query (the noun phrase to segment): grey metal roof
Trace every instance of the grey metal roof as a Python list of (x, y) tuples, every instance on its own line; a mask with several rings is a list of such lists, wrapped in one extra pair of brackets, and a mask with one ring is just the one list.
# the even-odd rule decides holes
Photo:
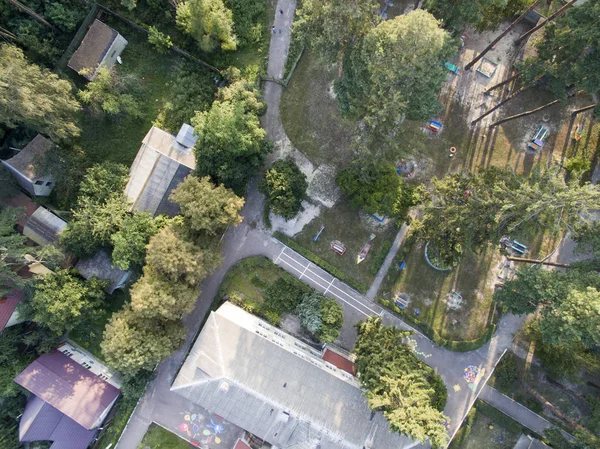
[(28, 401), (24, 412), (19, 424), (19, 439), (21, 442), (44, 441), (52, 441), (51, 449), (86, 449), (93, 439), (95, 432), (86, 429), (35, 395), (31, 395)]
[(176, 205), (169, 203), (168, 198), (171, 192), (195, 167), (195, 156), (191, 148), (186, 148), (179, 144), (174, 136), (156, 127), (152, 127), (144, 139), (141, 147), (131, 167), (129, 180), (125, 189), (125, 193), (132, 204), (132, 210), (147, 211), (154, 216), (164, 213), (171, 215), (176, 215), (179, 211)]
[(216, 312), (212, 312), (173, 384), (171, 390), (280, 448), (362, 449), (366, 446), (375, 449), (422, 447), (406, 436), (390, 432), (387, 422), (381, 413), (372, 414), (361, 392), (359, 382), (352, 376), (315, 357), (301, 342), (229, 303), (225, 303)]
[(123, 287), (129, 278), (131, 272), (114, 267), (111, 259), (107, 252), (103, 250), (99, 250), (94, 257), (87, 259), (78, 261), (74, 268), (80, 272), (85, 279), (89, 279), (95, 277), (109, 282), (105, 289), (109, 294), (113, 293), (116, 289)]
[(30, 217), (27, 221), (23, 231), (24, 235), (37, 244), (42, 245), (58, 241), (60, 233), (66, 228), (67, 224), (65, 221), (43, 207), (39, 207)]
[(196, 144), (198, 137), (194, 133), (194, 129), (191, 125), (184, 123), (180, 129), (176, 137), (176, 141), (180, 144), (187, 148), (192, 148)]

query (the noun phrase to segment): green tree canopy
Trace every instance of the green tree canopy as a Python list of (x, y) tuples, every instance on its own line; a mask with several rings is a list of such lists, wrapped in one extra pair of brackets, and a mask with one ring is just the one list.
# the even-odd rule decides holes
[(126, 215), (119, 230), (111, 236), (111, 242), (113, 246), (112, 259), (114, 265), (123, 270), (128, 270), (131, 265), (143, 266), (146, 254), (146, 247), (151, 237), (155, 235), (161, 228), (167, 224), (168, 220), (161, 216), (154, 219), (148, 212), (137, 212), (130, 215)]
[(244, 204), (244, 200), (222, 185), (216, 186), (211, 182), (209, 177), (200, 178), (190, 175), (174, 190), (170, 197), (171, 200), (179, 205), (187, 227), (193, 231), (203, 232), (214, 237), (222, 232), (230, 225), (236, 226), (241, 223), (242, 218), (239, 214)]
[[(356, 367), (371, 410), (381, 410), (394, 431), (406, 434), (421, 442), (429, 439), (434, 448), (444, 447), (448, 442), (448, 435), (443, 424), (448, 419), (435, 407), (436, 397), (442, 393), (434, 391), (437, 387), (445, 390), (445, 386), (437, 374), (429, 367), (417, 359), (403, 341), (410, 333), (382, 325), (381, 318), (370, 318), (357, 325), (358, 339), (353, 352), (356, 356)], [(435, 381), (427, 380), (436, 377)]]
[(286, 277), (279, 277), (275, 282), (265, 289), (264, 295), (265, 301), (265, 305), (270, 309), (278, 313), (290, 313), (294, 312), (303, 300), (304, 296), (308, 291), (308, 288), (296, 281), (295, 278)]
[(83, 104), (88, 105), (91, 111), (96, 114), (102, 114), (115, 115), (120, 114), (140, 118), (143, 114), (139, 98), (141, 94), (141, 85), (137, 79), (131, 75), (123, 76), (117, 74), (116, 68), (109, 69), (105, 67), (101, 67), (98, 71), (96, 78), (92, 81), (86, 84), (85, 88), (78, 92), (79, 98)]
[(27, 61), (22, 51), (14, 45), (2, 44), (0, 48), (0, 124), (12, 128), (18, 125), (24, 125), (46, 135), (55, 140), (66, 139), (81, 134), (76, 122), (76, 116), (80, 107), (72, 92), (71, 84), (49, 71)]
[(222, 259), (217, 247), (211, 246), (202, 248), (185, 237), (181, 229), (172, 225), (164, 228), (151, 238), (147, 248), (146, 263), (167, 280), (174, 283), (184, 283), (190, 286), (198, 286), (207, 275), (220, 265)]
[(323, 298), (321, 301), (321, 320), (322, 324), (318, 333), (319, 340), (325, 343), (334, 343), (340, 336), (340, 330), (343, 326), (344, 319), (343, 318), (343, 308), (335, 299), (329, 298)]
[(294, 25), (294, 33), (299, 33), (306, 46), (315, 50), (329, 62), (336, 62), (341, 61), (346, 53), (355, 46), (359, 45), (363, 36), (381, 20), (375, 13), (379, 5), (372, 0), (304, 0), (297, 12), (298, 18)]
[(35, 293), (32, 300), (31, 307), (33, 314), (30, 319), (49, 329), (56, 334), (62, 334), (94, 318), (102, 309), (104, 297), (104, 282), (96, 278), (92, 278), (87, 281), (80, 279), (75, 271), (61, 269), (48, 274), (38, 279), (35, 285)]
[(305, 295), (296, 310), (302, 326), (314, 335), (317, 335), (322, 326), (321, 313), (321, 302), (324, 298), (324, 296), (316, 292), (312, 292)]
[(259, 186), (259, 190), (267, 196), (267, 200), (270, 208), (274, 213), (283, 217), (288, 220), (297, 215), (301, 208), (301, 203), (306, 197), (306, 191), (308, 187), (306, 176), (298, 167), (292, 159), (278, 160), (267, 170)]
[(448, 76), (442, 64), (456, 52), (456, 48), (448, 32), (441, 29), (437, 20), (429, 13), (420, 8), (409, 13), (382, 22), (367, 33), (361, 45), (356, 47), (344, 67), (344, 78), (336, 83), (336, 90), (342, 110), (354, 116), (363, 118), (372, 135), (387, 138), (405, 118), (418, 120), (428, 118), (436, 114), (441, 108), (437, 99), (442, 85)]
[(225, 6), (231, 10), (234, 24), (234, 29), (237, 39), (239, 48), (250, 43), (258, 43), (263, 35), (264, 31), (264, 26), (262, 22), (266, 11), (266, 3), (261, 1), (249, 0), (224, 0)]
[(185, 336), (185, 328), (181, 322), (158, 319), (149, 319), (134, 312), (128, 306), (113, 315), (106, 326), (101, 347), (104, 360), (111, 366), (126, 375), (134, 376), (141, 370), (153, 370), (155, 365), (167, 357), (182, 344)]
[(150, 26), (148, 30), (149, 32), (148, 41), (159, 53), (163, 54), (173, 47), (173, 43), (171, 37), (161, 32), (155, 26)]
[(336, 180), (343, 192), (350, 197), (351, 204), (355, 207), (362, 207), (364, 211), (370, 214), (376, 213), (391, 217), (405, 217), (409, 209), (415, 202), (414, 191), (411, 186), (403, 183), (393, 164), (371, 159), (367, 160), (362, 158), (352, 162), (349, 166), (338, 172)]
[(197, 162), (196, 171), (199, 176), (210, 176), (216, 184), (221, 184), (239, 194), (244, 192), (248, 178), (253, 175), (264, 162), (264, 158), (272, 149), (272, 145), (265, 139), (266, 133), (261, 127), (257, 116), (265, 109), (256, 89), (243, 80), (233, 81), (230, 86), (220, 89), (216, 99), (209, 110), (205, 112), (198, 112), (192, 120), (198, 139), (195, 149)]
[(232, 11), (227, 8), (222, 0), (187, 0), (177, 6), (177, 24), (197, 41), (201, 49), (206, 52), (210, 52), (218, 48), (227, 51), (234, 51), (237, 47), (237, 39), (233, 31), (233, 18)]

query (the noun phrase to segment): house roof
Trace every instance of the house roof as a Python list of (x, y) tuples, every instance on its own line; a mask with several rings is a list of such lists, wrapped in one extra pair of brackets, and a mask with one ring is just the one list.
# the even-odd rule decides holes
[(119, 390), (64, 354), (56, 350), (50, 354), (43, 354), (14, 379), (14, 381), (86, 429), (91, 430), (99, 419), (112, 404), (119, 394)]
[[(90, 69), (93, 73), (103, 60), (119, 33), (99, 20), (95, 19), (78, 48), (68, 62), (68, 66), (78, 73), (86, 69)], [(86, 78), (91, 78), (93, 74), (91, 72)]]
[(55, 242), (59, 240), (60, 234), (67, 226), (67, 222), (43, 207), (39, 207), (28, 219), (22, 233), (34, 242), (40, 245), (43, 245)]
[(51, 140), (39, 134), (30, 142), (16, 155), (10, 159), (6, 160), (5, 163), (9, 165), (28, 179), (33, 181), (42, 176), (36, 172), (36, 168), (34, 163), (36, 158), (43, 155), (52, 148), (53, 144)]
[(225, 303), (216, 312), (212, 312), (172, 386), (173, 391), (276, 446), (283, 448), (360, 449), (366, 446), (375, 449), (421, 447), (406, 436), (391, 432), (387, 422), (381, 413), (372, 414), (362, 394), (359, 382), (353, 377), (314, 357), (312, 352), (299, 341), (229, 303)]
[(333, 349), (329, 347), (325, 349), (322, 359), (326, 361), (352, 375), (356, 375), (356, 370), (355, 365), (349, 358), (339, 353), (340, 352)]
[(16, 289), (3, 296), (0, 300), (0, 332), (2, 332), (10, 319), (16, 308), (18, 304), (23, 300), (24, 294), (22, 290)]
[(51, 449), (86, 449), (91, 442), (95, 434), (95, 431), (86, 429), (35, 395), (31, 395), (19, 423), (19, 439), (21, 442), (44, 441), (52, 441)]
[(186, 126), (194, 130), (188, 125), (184, 124), (180, 132), (181, 136), (179, 140), (185, 144), (178, 143), (176, 137), (158, 128), (153, 126), (142, 141), (142, 145), (131, 167), (129, 180), (125, 189), (125, 193), (132, 204), (132, 209), (140, 211), (146, 211), (155, 216), (162, 213), (173, 216), (179, 212), (179, 207), (168, 199), (171, 192), (195, 167), (195, 156), (192, 148), (184, 145), (195, 143), (195, 139)]
[(117, 289), (123, 287), (130, 275), (129, 271), (122, 270), (113, 266), (112, 260), (106, 251), (100, 250), (91, 258), (78, 261), (74, 268), (80, 272), (85, 279), (96, 277), (109, 283), (105, 288), (105, 291), (111, 294)]
[(522, 434), (517, 442), (513, 448), (514, 449), (547, 449), (548, 446), (536, 439), (526, 435)]
[(241, 439), (238, 439), (236, 443), (233, 448), (234, 449), (251, 449), (251, 446)]
[(27, 220), (35, 211), (38, 207), (38, 205), (32, 202), (30, 198), (26, 195), (20, 192), (13, 196), (2, 200), (5, 205), (9, 207), (19, 208), (23, 208), (23, 214), (17, 222), (17, 227), (21, 232), (24, 228)]

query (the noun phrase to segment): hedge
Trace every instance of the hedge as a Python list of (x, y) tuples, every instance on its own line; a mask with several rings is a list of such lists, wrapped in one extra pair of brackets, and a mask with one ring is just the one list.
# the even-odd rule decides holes
[(477, 411), (476, 407), (472, 407), (465, 419), (462, 425), (458, 431), (455, 435), (448, 449), (459, 449), (468, 438), (471, 432), (473, 425), (475, 421)]
[(543, 437), (525, 427), (502, 412), (481, 400), (476, 400), (476, 409), (499, 425), (517, 434), (524, 433), (532, 436), (542, 441)]
[(449, 340), (442, 337), (432, 328), (427, 324), (422, 322), (410, 314), (406, 313), (390, 301), (379, 297), (378, 302), (383, 306), (397, 315), (402, 319), (409, 322), (419, 329), (437, 345), (456, 352), (468, 352), (479, 348), (489, 341), (496, 331), (497, 327), (493, 322), (479, 338), (472, 340)]
[(351, 278), (329, 263), (309, 250), (303, 247), (296, 242), (279, 231), (275, 231), (273, 235), (278, 240), (303, 256), (326, 271), (330, 274), (363, 294), (367, 292), (368, 288), (362, 284)]
[(369, 269), (370, 273), (373, 275), (377, 275), (384, 262), (387, 255), (392, 247), (393, 242), (389, 240), (385, 240), (382, 244), (380, 249), (373, 259), (373, 261)]

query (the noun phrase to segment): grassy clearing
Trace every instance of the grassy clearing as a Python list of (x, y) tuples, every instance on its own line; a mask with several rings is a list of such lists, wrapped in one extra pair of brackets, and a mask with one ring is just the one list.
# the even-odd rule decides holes
[(234, 292), (240, 294), (243, 298), (260, 305), (264, 304), (264, 292), (266, 288), (272, 284), (284, 274), (288, 274), (284, 270), (274, 264), (264, 257), (259, 256), (243, 260), (231, 268), (226, 275), (221, 285), (219, 293), (219, 297), (229, 296)]
[(331, 92), (334, 80), (337, 75), (337, 68), (326, 66), (313, 55), (305, 51), (289, 83), (282, 96), (280, 110), (282, 122), (288, 136), (295, 146), (313, 162), (318, 165), (324, 163), (342, 166), (351, 156), (352, 135), (357, 123), (353, 121), (342, 118), (337, 103)]
[[(495, 305), (492, 299), (495, 273), (500, 259), (497, 251), (491, 246), (480, 255), (467, 254), (462, 263), (451, 271), (436, 271), (428, 265), (424, 257), (424, 245), (416, 242), (409, 251), (402, 251), (397, 257), (396, 262), (390, 270), (380, 291), (380, 297), (392, 301), (399, 292), (410, 301), (405, 313), (415, 316), (415, 310), (419, 310), (418, 320), (435, 330), (442, 338), (453, 340), (473, 340), (481, 336), (492, 322), (495, 312)], [(443, 301), (450, 291), (457, 291), (463, 296), (463, 306), (457, 311), (448, 310)], [(403, 259), (407, 264), (401, 272), (395, 268)]]
[(139, 449), (186, 449), (192, 447), (189, 443), (178, 436), (153, 423), (149, 428), (138, 448)]
[[(353, 208), (344, 201), (340, 201), (333, 207), (329, 209), (323, 209), (320, 215), (309, 223), (294, 239), (298, 244), (314, 253), (343, 272), (348, 276), (368, 288), (375, 278), (376, 270), (372, 269), (375, 263), (379, 267), (382, 261), (378, 255), (382, 248), (389, 250), (389, 242), (394, 240), (397, 231), (392, 223), (380, 227), (378, 222)], [(373, 242), (373, 246), (366, 260), (360, 264), (356, 265), (356, 258), (361, 248), (368, 240), (371, 233), (376, 233), (377, 235)], [(330, 243), (334, 240), (338, 240), (346, 246), (346, 252), (342, 257), (331, 250)], [(312, 240), (317, 233), (322, 225), (326, 226), (317, 243)]]

